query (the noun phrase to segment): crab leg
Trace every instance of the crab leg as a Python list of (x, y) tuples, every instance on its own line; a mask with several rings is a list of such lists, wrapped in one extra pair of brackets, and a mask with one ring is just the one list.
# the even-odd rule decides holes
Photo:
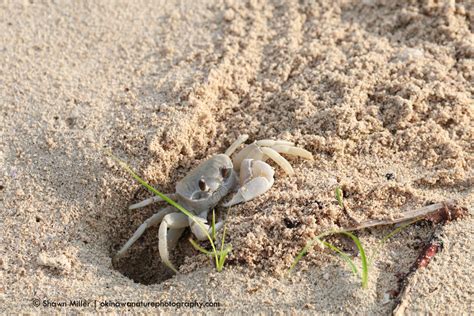
[(173, 249), (175, 248), (178, 241), (185, 229), (186, 228), (180, 228), (178, 229), (170, 229), (168, 232), (167, 239), (168, 247), (169, 249)]
[(168, 214), (164, 217), (159, 229), (159, 250), (161, 259), (163, 263), (172, 269), (176, 272), (177, 271), (171, 263), (169, 259), (168, 242), (168, 228), (173, 229), (181, 229), (189, 226), (188, 218), (185, 214), (179, 213), (172, 213)]
[(271, 150), (272, 149), (279, 153), (282, 153), (294, 156), (298, 156), (309, 160), (313, 160), (313, 158), (312, 154), (308, 151), (302, 148), (292, 146), (282, 145), (274, 145), (276, 146), (271, 146)]
[(117, 253), (113, 258), (114, 261), (122, 257), (133, 244), (142, 236), (146, 229), (152, 226), (157, 224), (162, 221), (164, 217), (174, 211), (173, 207), (169, 206), (161, 210), (157, 213), (150, 217), (141, 224), (138, 228), (133, 235)]
[(287, 174), (292, 175), (294, 174), (294, 171), (292, 167), (288, 161), (276, 151), (274, 149), (267, 147), (261, 147), (262, 152), (280, 166)]
[(246, 134), (242, 134), (244, 135), (240, 135), (231, 145), (226, 151), (225, 153), (227, 156), (231, 156), (237, 148), (247, 140), (249, 136)]
[[(144, 207), (153, 203), (164, 201), (161, 197), (157, 196), (153, 196), (153, 197), (146, 199), (138, 203), (130, 205), (129, 208), (129, 210), (131, 210), (139, 208)], [(167, 194), (168, 197), (173, 200), (176, 200), (176, 194)]]
[(293, 146), (295, 145), (293, 142), (280, 140), (276, 140), (264, 139), (265, 140), (260, 140), (255, 142), (258, 146), (271, 147), (279, 145)]

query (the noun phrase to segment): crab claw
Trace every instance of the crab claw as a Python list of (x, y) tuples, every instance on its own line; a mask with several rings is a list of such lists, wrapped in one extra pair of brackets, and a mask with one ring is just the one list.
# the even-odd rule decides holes
[(270, 189), (274, 182), (274, 170), (266, 163), (260, 160), (248, 159), (243, 159), (240, 168), (240, 181), (241, 185), (239, 189), (229, 202), (226, 203), (222, 206), (227, 207), (240, 203), (248, 201), (258, 196), (263, 194)]

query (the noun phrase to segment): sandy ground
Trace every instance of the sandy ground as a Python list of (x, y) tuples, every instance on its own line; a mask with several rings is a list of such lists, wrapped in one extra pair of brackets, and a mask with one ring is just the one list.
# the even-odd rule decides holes
[[(102, 302), (192, 302), (219, 302), (221, 306), (202, 309), (207, 312), (260, 312), (273, 310), (315, 313), (390, 314), (396, 303), (394, 296), (400, 275), (407, 272), (435, 228), (426, 223), (414, 224), (392, 239), (380, 251), (371, 269), (369, 288), (361, 291), (360, 282), (339, 258), (319, 248), (307, 255), (290, 278), (284, 276), (294, 257), (309, 238), (328, 229), (370, 219), (394, 217), (407, 210), (452, 198), (471, 212), (474, 204), (473, 140), (474, 18), (472, 2), (436, 1), (396, 4), (368, 0), (360, 2), (274, 1), (156, 1), (46, 2), (29, 0), (0, 3), (0, 85), (1, 167), (0, 190), (2, 242), (0, 268), (1, 314), (79, 311), (156, 311), (146, 307), (107, 307)], [(289, 178), (276, 166), (276, 181), (271, 191), (224, 214), (219, 207), (219, 216), (227, 216), (228, 238), (234, 249), (223, 273), (216, 273), (206, 257), (190, 248), (185, 235), (173, 257), (181, 272), (173, 277), (158, 258), (158, 228), (151, 228), (116, 266), (110, 258), (145, 218), (156, 212), (160, 205), (130, 212), (126, 206), (150, 195), (104, 155), (103, 148), (109, 148), (161, 191), (173, 192), (175, 183), (201, 161), (223, 151), (241, 133), (248, 133), (252, 139), (275, 138), (290, 140), (312, 152), (315, 160), (290, 159), (296, 173)], [(473, 252), (474, 222), (471, 216), (438, 229), (444, 247), (427, 268), (414, 273), (406, 313), (467, 314), (474, 312)], [(359, 236), (370, 252), (391, 227), (359, 231)], [(343, 187), (348, 214), (342, 212), (334, 198), (335, 186)], [(84, 300), (93, 304), (83, 307), (54, 307), (54, 303)], [(170, 312), (191, 310), (184, 307), (163, 309)]]

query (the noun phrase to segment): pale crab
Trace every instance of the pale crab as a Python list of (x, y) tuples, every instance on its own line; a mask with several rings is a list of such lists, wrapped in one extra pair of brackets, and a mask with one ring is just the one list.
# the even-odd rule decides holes
[[(169, 250), (175, 247), (178, 240), (185, 228), (189, 226), (198, 240), (205, 240), (211, 229), (207, 223), (208, 212), (214, 208), (228, 193), (237, 190), (236, 194), (228, 202), (223, 204), (225, 208), (239, 203), (245, 202), (265, 193), (274, 184), (274, 169), (264, 161), (269, 158), (279, 165), (288, 175), (294, 174), (292, 166), (280, 153), (301, 157), (306, 159), (313, 160), (312, 154), (306, 150), (295, 146), (292, 142), (280, 140), (260, 140), (246, 146), (231, 159), (230, 156), (248, 139), (248, 135), (242, 135), (222, 154), (218, 154), (201, 163), (176, 184), (176, 193), (166, 195), (195, 215), (202, 225), (198, 225), (195, 221), (171, 206), (165, 207), (143, 222), (130, 238), (114, 257), (114, 261), (124, 256), (127, 251), (142, 234), (148, 228), (161, 222), (159, 229), (159, 252), (163, 263), (174, 269), (169, 259)], [(136, 209), (157, 202), (163, 201), (160, 197), (154, 196), (136, 204), (131, 205), (128, 209)], [(222, 221), (215, 224), (216, 230), (223, 226)], [(203, 231), (202, 226), (208, 230), (207, 234)]]

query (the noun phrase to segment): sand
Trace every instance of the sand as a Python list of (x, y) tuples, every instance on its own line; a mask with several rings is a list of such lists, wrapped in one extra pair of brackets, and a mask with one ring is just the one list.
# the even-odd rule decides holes
[[(472, 2), (428, 1), (423, 4), (368, 1), (357, 2), (263, 1), (112, 1), (96, 3), (21, 1), (0, 4), (0, 89), (1, 163), (0, 194), (2, 241), (0, 307), (1, 314), (68, 312), (155, 312), (155, 307), (112, 307), (109, 302), (218, 302), (220, 307), (159, 307), (166, 312), (202, 311), (220, 313), (283, 311), (313, 313), (388, 314), (395, 308), (400, 276), (408, 271), (432, 233), (437, 231), (445, 247), (426, 268), (414, 273), (406, 313), (463, 314), (473, 313), (473, 195), (474, 67), (473, 7)], [(189, 232), (181, 240), (172, 258), (181, 272), (173, 276), (159, 261), (157, 227), (151, 228), (116, 266), (110, 259), (140, 223), (164, 205), (129, 211), (126, 207), (150, 195), (104, 153), (104, 147), (126, 161), (147, 180), (162, 191), (172, 193), (176, 182), (201, 161), (221, 152), (244, 132), (253, 140), (268, 138), (290, 140), (312, 152), (315, 160), (290, 159), (296, 175), (288, 177), (275, 165), (276, 181), (270, 192), (228, 211), (218, 207), (218, 216), (227, 218), (227, 241), (234, 247), (223, 272), (217, 273), (206, 257), (188, 246)], [(310, 238), (323, 231), (367, 220), (397, 217), (404, 211), (451, 199), (470, 211), (471, 216), (438, 228), (426, 223), (413, 224), (381, 247), (370, 272), (369, 289), (361, 290), (360, 281), (338, 257), (327, 250), (313, 249), (289, 277), (284, 276), (294, 257)], [(383, 227), (357, 232), (369, 252), (393, 227)], [(342, 187), (347, 212), (342, 211), (334, 197), (334, 188)], [(352, 252), (351, 244), (340, 238), (332, 240)]]

